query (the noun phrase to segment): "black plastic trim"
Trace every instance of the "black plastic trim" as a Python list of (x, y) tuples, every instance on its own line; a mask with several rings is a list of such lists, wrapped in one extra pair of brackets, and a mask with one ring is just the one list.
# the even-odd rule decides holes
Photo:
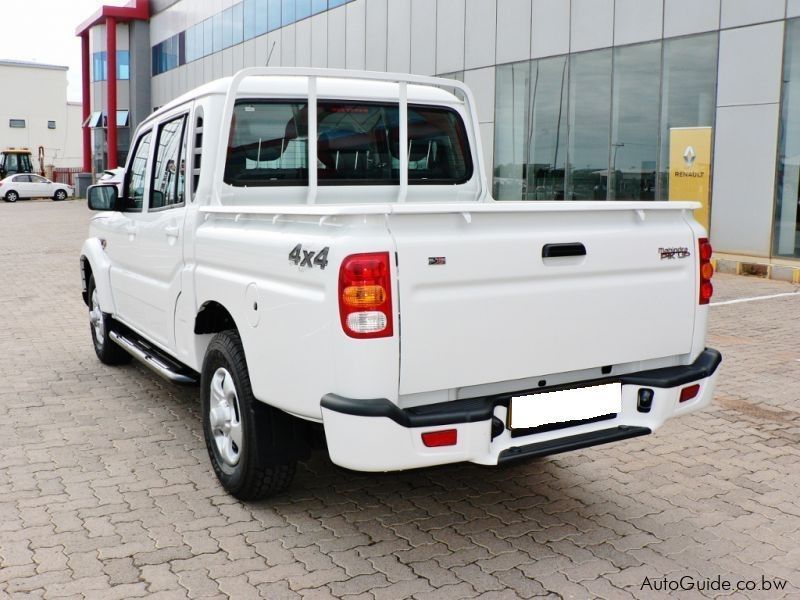
[(539, 457), (581, 449), (598, 445), (650, 434), (651, 430), (645, 427), (631, 426), (620, 426), (616, 427), (590, 432), (547, 441), (509, 448), (501, 452), (498, 458), (498, 464), (502, 464), (525, 458)]
[(635, 373), (621, 376), (620, 380), (622, 384), (626, 384), (662, 388), (670, 388), (703, 379), (712, 375), (721, 363), (722, 357), (720, 352), (711, 348), (706, 348), (692, 365), (676, 366)]
[(585, 256), (587, 252), (584, 244), (577, 242), (571, 243), (553, 243), (544, 245), (542, 249), (542, 258), (553, 258), (575, 256)]

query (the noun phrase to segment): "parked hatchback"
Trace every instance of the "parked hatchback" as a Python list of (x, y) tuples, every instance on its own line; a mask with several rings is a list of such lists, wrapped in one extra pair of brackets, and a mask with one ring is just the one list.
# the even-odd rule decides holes
[(54, 200), (63, 200), (74, 195), (74, 188), (70, 185), (54, 182), (44, 177), (34, 174), (18, 174), (7, 177), (0, 181), (0, 195), (7, 202), (15, 202), (21, 198), (27, 198), (48, 197)]

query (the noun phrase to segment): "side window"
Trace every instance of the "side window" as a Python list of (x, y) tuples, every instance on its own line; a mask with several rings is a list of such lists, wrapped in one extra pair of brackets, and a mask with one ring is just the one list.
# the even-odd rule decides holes
[(470, 179), (473, 172), (472, 163), (463, 122), (456, 112), (447, 108), (418, 106), (410, 105), (408, 109), (408, 135), (409, 183), (430, 184), (447, 184), (462, 183)]
[(36, 175), (30, 175), (30, 180), (35, 183), (47, 183), (48, 181), (43, 177)]
[(17, 159), (17, 155), (13, 154), (8, 154), (5, 163), (5, 168), (9, 171), (17, 171), (18, 169)]
[(163, 124), (159, 127), (155, 161), (154, 163), (150, 202), (150, 209), (157, 209), (170, 207), (183, 204), (185, 199), (185, 176), (186, 170), (185, 159), (185, 130), (186, 116), (184, 115)]
[(13, 181), (17, 183), (26, 182), (31, 182), (31, 176), (27, 175), (19, 175), (15, 177), (14, 176)]
[(235, 105), (228, 147), (224, 181), (233, 186), (307, 185), (308, 180), (307, 157), (307, 104), (296, 102), (240, 101)]
[(150, 147), (152, 131), (148, 131), (139, 138), (135, 149), (130, 168), (127, 172), (125, 186), (125, 196), (124, 211), (140, 212), (142, 210), (146, 178), (146, 168)]

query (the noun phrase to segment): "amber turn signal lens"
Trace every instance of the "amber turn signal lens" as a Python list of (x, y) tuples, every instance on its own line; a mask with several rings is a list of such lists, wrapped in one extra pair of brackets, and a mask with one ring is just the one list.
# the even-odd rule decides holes
[(362, 286), (349, 286), (344, 289), (342, 293), (342, 299), (345, 304), (352, 306), (357, 306), (361, 307), (368, 306), (377, 306), (383, 304), (386, 298), (386, 292), (382, 285), (364, 285)]
[(701, 277), (706, 280), (708, 280), (712, 278), (714, 271), (713, 265), (710, 263), (703, 263), (701, 266)]

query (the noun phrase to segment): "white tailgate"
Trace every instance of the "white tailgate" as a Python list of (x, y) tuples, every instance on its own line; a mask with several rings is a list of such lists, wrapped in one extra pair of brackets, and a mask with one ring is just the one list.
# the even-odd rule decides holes
[[(392, 214), (388, 220), (398, 251), (399, 302), (401, 359), (400, 394), (407, 394), (536, 376), (690, 353), (696, 306), (696, 250), (693, 234), (681, 210), (597, 210), (576, 211), (425, 214)], [(542, 259), (543, 245), (576, 242), (584, 244), (586, 256)], [(687, 247), (690, 257), (663, 258), (658, 249)], [(431, 258), (443, 258), (446, 264), (429, 264)]]

